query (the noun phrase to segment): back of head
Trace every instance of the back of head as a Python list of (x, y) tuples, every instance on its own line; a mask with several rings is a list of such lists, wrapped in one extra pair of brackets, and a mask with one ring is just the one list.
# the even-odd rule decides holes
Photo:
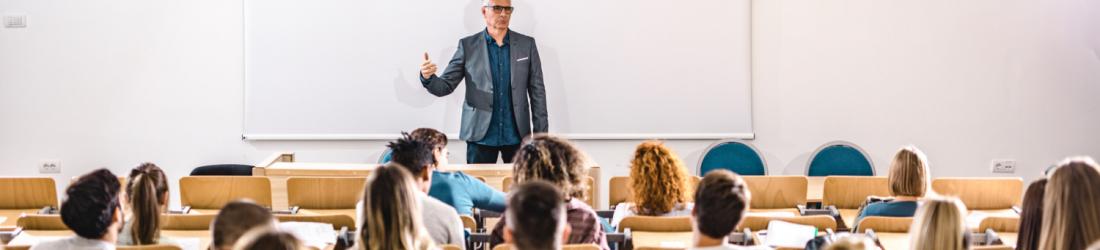
[(1017, 244), (1017, 249), (1037, 249), (1041, 233), (1043, 210), (1043, 203), (1045, 188), (1048, 182), (1046, 178), (1042, 178), (1031, 183), (1028, 187), (1025, 193), (1022, 204), (1022, 210), (1020, 213), (1020, 221)]
[(687, 185), (688, 176), (685, 168), (677, 155), (659, 141), (646, 141), (639, 145), (634, 152), (634, 157), (631, 163), (630, 175), (632, 180), (632, 187), (636, 213), (644, 215), (657, 215), (667, 213), (673, 209), (676, 204), (686, 202), (690, 194)]
[(890, 192), (895, 196), (904, 196), (923, 197), (929, 187), (927, 158), (921, 151), (914, 146), (906, 146), (899, 150), (895, 155), (892, 161), (889, 174)]
[(412, 176), (416, 177), (420, 176), (426, 171), (431, 171), (430, 167), (436, 165), (436, 160), (433, 153), (433, 149), (430, 144), (422, 141), (412, 139), (408, 133), (403, 133), (401, 138), (389, 143), (388, 146), (392, 151), (392, 162), (397, 163), (405, 168)]
[(535, 134), (528, 138), (518, 151), (515, 157), (513, 173), (516, 183), (522, 183), (532, 180), (541, 180), (549, 182), (557, 186), (566, 195), (566, 199), (576, 198), (583, 199), (588, 188), (583, 181), (586, 175), (583, 156), (570, 142), (562, 138), (545, 134)]
[(1089, 158), (1071, 158), (1062, 162), (1048, 178), (1043, 204), (1042, 232), (1040, 238), (1039, 249), (1080, 249), (1084, 248), (1094, 241), (1100, 240), (1100, 195), (1100, 171), (1095, 161)]
[(878, 249), (873, 240), (867, 237), (860, 235), (853, 235), (842, 236), (824, 248), (827, 250), (874, 250)]
[(234, 246), (232, 250), (290, 250), (307, 249), (297, 237), (287, 232), (278, 231), (270, 227), (257, 227), (249, 231), (242, 236)]
[(447, 135), (437, 130), (430, 128), (418, 128), (409, 133), (412, 139), (420, 141), (427, 143), (435, 149), (439, 149), (443, 148), (447, 146), (448, 140)]
[(938, 197), (924, 200), (917, 211), (910, 229), (910, 250), (956, 250), (967, 249), (967, 244), (965, 237), (968, 231), (965, 224), (966, 210), (965, 205), (955, 197)]
[(721, 169), (708, 172), (700, 182), (695, 192), (694, 218), (695, 226), (699, 233), (711, 238), (720, 239), (732, 233), (748, 209), (748, 203), (751, 199), (750, 194), (743, 181), (739, 176), (727, 170)]
[(272, 227), (274, 223), (274, 217), (268, 209), (249, 201), (242, 200), (227, 203), (219, 212), (212, 223), (212, 245), (220, 249), (230, 249), (238, 240), (243, 234), (256, 227)]
[(376, 169), (369, 175), (363, 199), (364, 207), (362, 216), (363, 223), (360, 227), (359, 243), (362, 249), (422, 249), (431, 246), (431, 240), (425, 238), (419, 211), (421, 211), (412, 177), (404, 168), (394, 162)]
[(66, 189), (66, 200), (61, 204), (60, 216), (65, 225), (81, 237), (89, 239), (100, 239), (104, 237), (114, 222), (116, 214), (120, 212), (120, 206), (118, 196), (120, 184), (116, 176), (106, 169), (98, 169), (80, 177)]
[(511, 232), (513, 243), (517, 249), (527, 250), (552, 249), (560, 249), (561, 244), (560, 240), (565, 227), (565, 215), (564, 198), (557, 187), (547, 182), (535, 180), (518, 185), (513, 191), (508, 199), (508, 204), (506, 225)]
[(161, 222), (160, 217), (162, 208), (166, 206), (169, 191), (167, 179), (163, 171), (153, 163), (145, 163), (131, 170), (128, 180), (127, 187), (132, 217), (130, 231), (121, 233), (130, 235), (135, 245), (146, 245), (158, 243)]

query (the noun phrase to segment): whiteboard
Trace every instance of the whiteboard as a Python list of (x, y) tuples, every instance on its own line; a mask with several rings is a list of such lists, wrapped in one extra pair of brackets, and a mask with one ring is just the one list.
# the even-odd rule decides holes
[[(577, 139), (681, 139), (752, 138), (751, 93), (750, 2), (746, 0), (714, 0), (680, 1), (654, 0), (609, 1), (555, 0), (551, 1), (513, 0), (512, 30), (535, 38), (542, 61), (547, 94), (550, 132)], [(434, 97), (422, 87), (417, 77), (424, 52), (428, 52), (441, 73), (455, 51), (460, 38), (482, 31), (486, 25), (480, 13), (481, 0), (244, 0), (244, 139), (257, 140), (393, 139), (401, 132), (420, 127), (438, 128), (452, 135), (458, 133), (465, 83), (447, 97)]]

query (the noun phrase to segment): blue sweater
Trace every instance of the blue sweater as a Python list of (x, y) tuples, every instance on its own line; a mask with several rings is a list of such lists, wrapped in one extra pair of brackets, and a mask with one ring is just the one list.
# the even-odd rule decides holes
[(497, 212), (503, 212), (505, 208), (505, 200), (504, 193), (496, 190), (479, 180), (461, 172), (444, 172), (434, 171), (432, 177), (432, 183), (428, 195), (454, 207), (460, 215), (468, 215), (472, 214), (472, 209), (475, 208)]
[(919, 204), (915, 201), (891, 201), (889, 202), (870, 203), (864, 208), (855, 221), (856, 226), (864, 218), (868, 216), (906, 217), (913, 217)]

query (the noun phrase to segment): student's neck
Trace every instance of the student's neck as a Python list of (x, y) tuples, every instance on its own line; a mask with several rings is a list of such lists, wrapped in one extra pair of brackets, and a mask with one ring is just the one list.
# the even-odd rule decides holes
[(497, 43), (497, 45), (503, 45), (503, 40), (506, 34), (508, 29), (506, 28), (498, 28), (488, 27), (487, 30), (491, 38), (492, 37)]
[(920, 199), (920, 197), (912, 196), (895, 196), (895, 201), (916, 201)]
[(98, 240), (103, 241), (112, 244), (112, 245), (117, 243), (118, 233), (116, 230), (111, 229), (111, 230), (100, 239)]
[(703, 235), (697, 233), (695, 240), (694, 247), (712, 247), (721, 245), (727, 241), (727, 237), (718, 238), (718, 239)]

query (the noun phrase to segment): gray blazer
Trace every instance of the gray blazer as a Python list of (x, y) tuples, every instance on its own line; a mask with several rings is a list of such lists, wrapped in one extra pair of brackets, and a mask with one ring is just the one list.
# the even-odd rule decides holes
[[(493, 110), (493, 85), (487, 46), (484, 36), (485, 31), (460, 39), (456, 52), (441, 76), (431, 78), (424, 86), (432, 95), (444, 96), (453, 92), (464, 78), (467, 84), (464, 104), (462, 108), (460, 139), (467, 141), (479, 141), (484, 137), (488, 129)], [(534, 133), (548, 132), (548, 123), (546, 97), (540, 58), (533, 38), (510, 30), (509, 37), (511, 64), (511, 78), (512, 104), (516, 124), (520, 137), (523, 138), (532, 133), (532, 124)]]

